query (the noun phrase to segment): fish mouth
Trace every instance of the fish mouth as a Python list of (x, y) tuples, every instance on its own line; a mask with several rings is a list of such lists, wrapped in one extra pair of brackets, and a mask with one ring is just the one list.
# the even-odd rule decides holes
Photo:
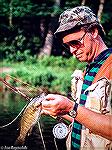
[(36, 103), (33, 104), (34, 107), (39, 108), (37, 107), (41, 106), (42, 102), (43, 101)]

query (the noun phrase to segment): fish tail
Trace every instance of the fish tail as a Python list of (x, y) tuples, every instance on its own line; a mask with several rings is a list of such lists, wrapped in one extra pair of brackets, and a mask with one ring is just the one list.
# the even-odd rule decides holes
[(25, 137), (23, 137), (19, 136), (16, 140), (14, 145), (17, 146), (19, 146), (24, 145), (25, 141)]

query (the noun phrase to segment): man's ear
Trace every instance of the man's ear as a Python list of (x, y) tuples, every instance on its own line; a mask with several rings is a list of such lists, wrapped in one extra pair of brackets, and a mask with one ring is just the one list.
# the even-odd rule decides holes
[(96, 27), (92, 32), (93, 39), (94, 37), (95, 39), (98, 35), (98, 29)]

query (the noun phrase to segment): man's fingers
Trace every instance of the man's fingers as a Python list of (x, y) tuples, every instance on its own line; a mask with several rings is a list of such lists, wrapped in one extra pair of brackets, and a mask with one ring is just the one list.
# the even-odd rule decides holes
[(49, 115), (48, 111), (49, 112), (50, 111), (45, 110), (43, 110), (41, 111), (41, 115), (44, 114)]
[(45, 108), (50, 108), (51, 107), (53, 102), (51, 101), (53, 100), (46, 101), (48, 100), (44, 100), (43, 102), (42, 100), (42, 107)]
[(44, 98), (47, 100), (54, 100), (56, 97), (56, 95), (54, 94), (49, 94)]
[(42, 107), (49, 108), (53, 105), (53, 100), (55, 100), (55, 95), (53, 94), (49, 94), (44, 98), (46, 99), (42, 101)]
[(52, 112), (53, 110), (53, 108), (51, 107), (46, 106), (48, 107), (44, 106), (42, 106), (42, 109), (45, 110)]
[(46, 115), (49, 115), (55, 119), (57, 118), (56, 114), (52, 113), (52, 116), (50, 112), (50, 115), (48, 110), (42, 110), (41, 112), (41, 116), (42, 114)]

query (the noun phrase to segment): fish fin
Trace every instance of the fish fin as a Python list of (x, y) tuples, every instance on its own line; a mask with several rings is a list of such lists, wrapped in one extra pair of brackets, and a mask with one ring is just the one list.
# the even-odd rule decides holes
[(31, 127), (28, 132), (27, 135), (28, 136), (31, 134), (33, 127)]
[(14, 144), (15, 146), (19, 146), (24, 145), (25, 141), (25, 137), (23, 137), (19, 136), (16, 140)]

